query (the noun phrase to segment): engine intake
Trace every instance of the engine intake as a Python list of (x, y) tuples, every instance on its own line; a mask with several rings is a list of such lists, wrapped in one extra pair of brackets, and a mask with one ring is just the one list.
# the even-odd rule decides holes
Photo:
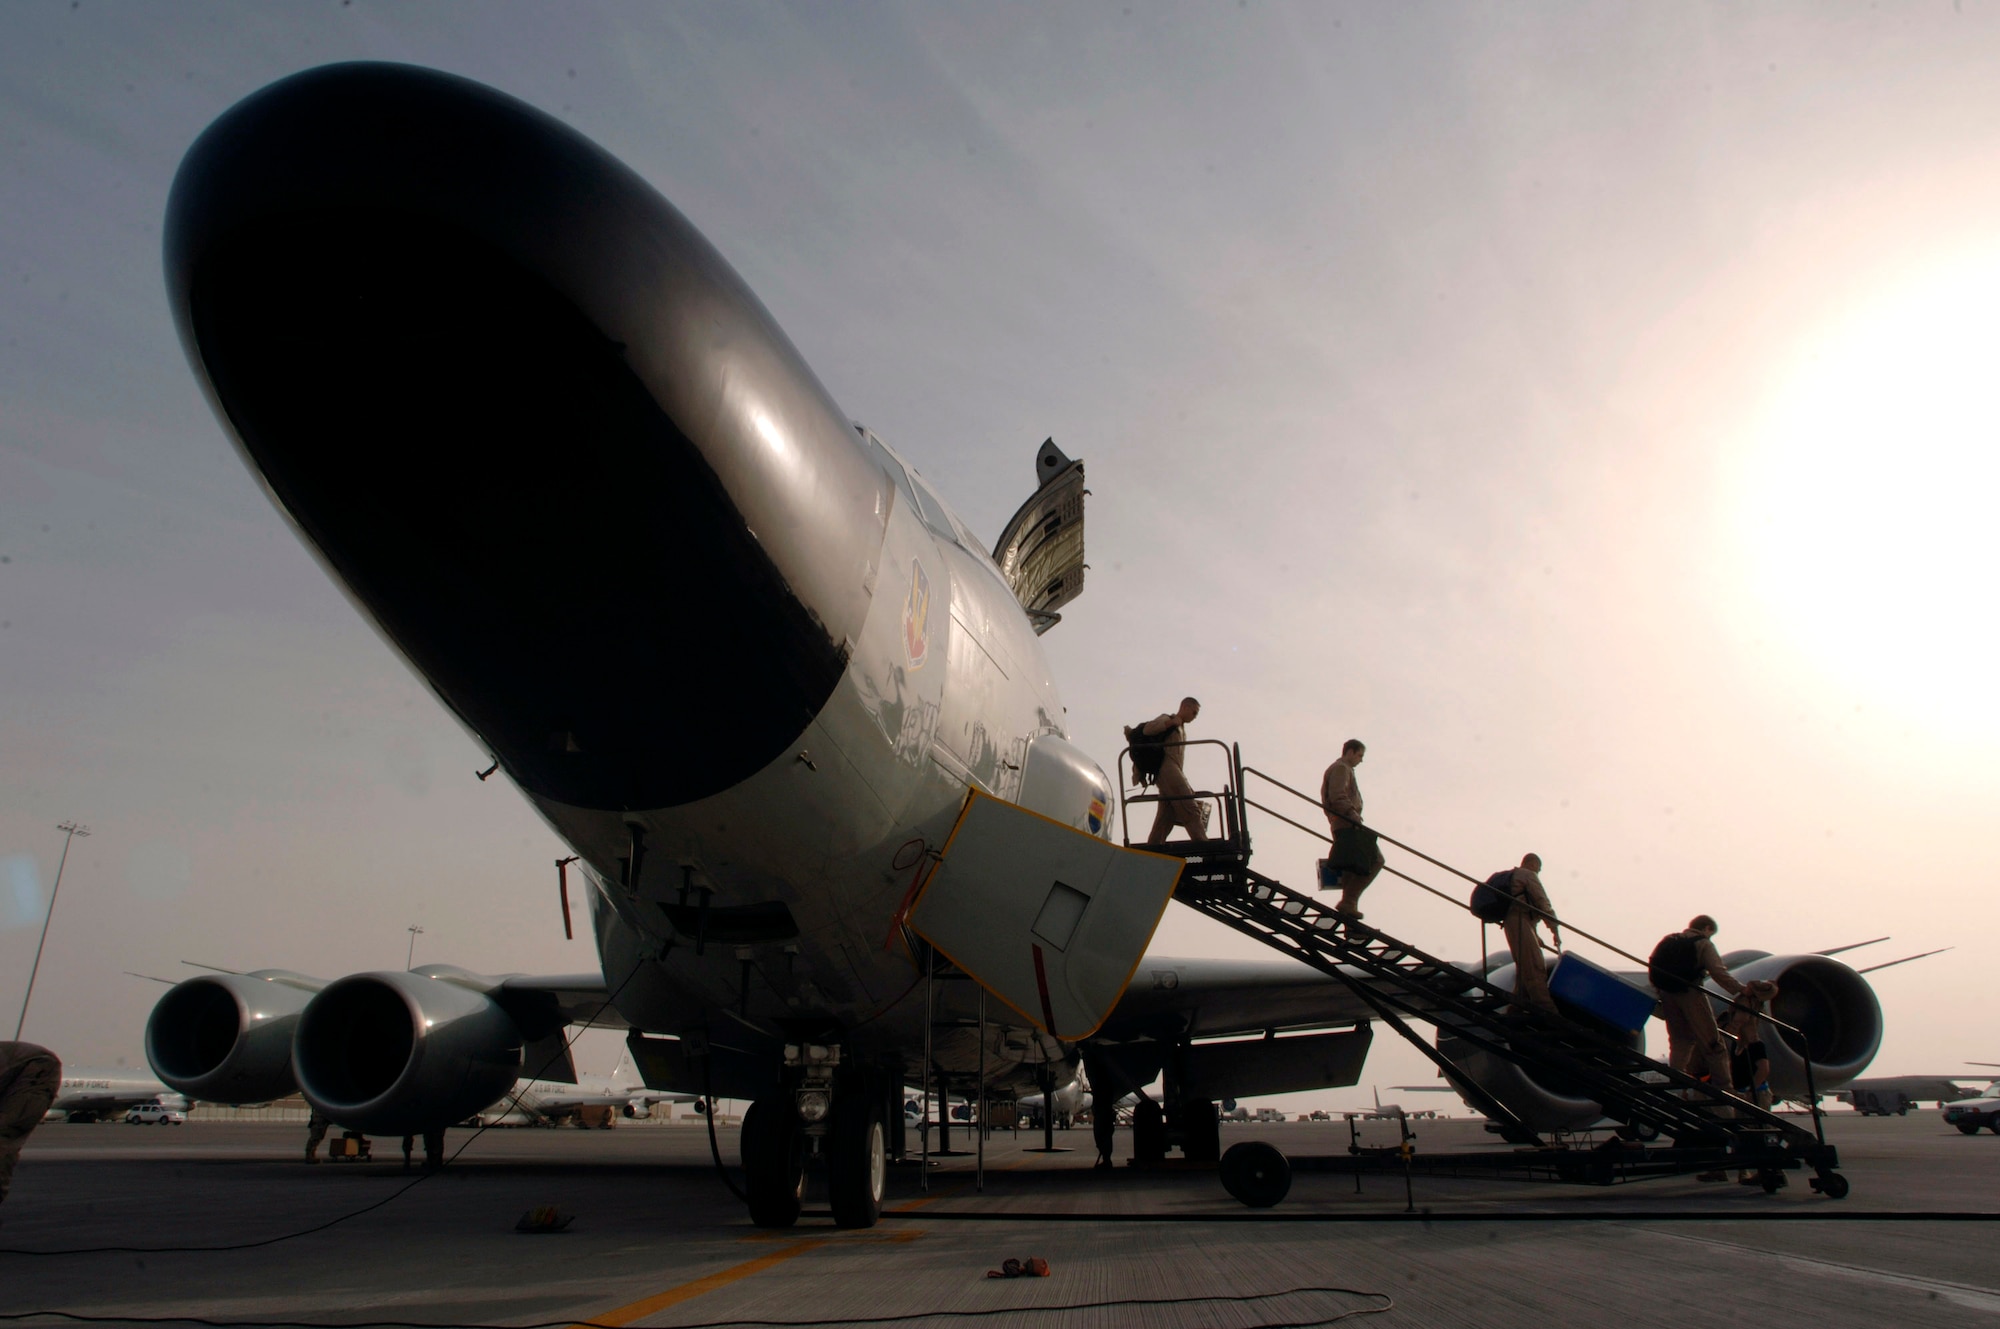
[(1807, 1095), (1804, 1054), (1811, 1056), (1814, 1087), (1823, 1093), (1860, 1075), (1877, 1055), (1884, 1031), (1881, 1006), (1865, 977), (1831, 956), (1766, 956), (1731, 969), (1739, 980), (1770, 979), (1780, 984), (1770, 1014), (1802, 1031), (1803, 1036), (1766, 1027), (1763, 1035), (1771, 1065), (1771, 1084), (1777, 1097), (1801, 1099)]
[(292, 1039), (301, 1014), (321, 982), (286, 970), (260, 970), (245, 974), (202, 975), (175, 985), (155, 1006), (146, 1025), (145, 1044), (147, 1059), (159, 1079), (188, 1098), (230, 1104), (266, 1102), (293, 1093)]
[(312, 1000), (300, 1018), (292, 1053), (299, 1088), (312, 1107), (343, 1127), (379, 1134), (416, 1134), (458, 1122), (491, 1105), (511, 1088), (522, 1070), (524, 1039), (515, 1021), (486, 993), (422, 974), (379, 971), (338, 979)]

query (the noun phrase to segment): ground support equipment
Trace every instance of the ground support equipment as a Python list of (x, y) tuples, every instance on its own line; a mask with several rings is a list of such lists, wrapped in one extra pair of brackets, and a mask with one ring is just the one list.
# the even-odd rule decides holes
[[(1181, 855), (1187, 863), (1175, 893), (1183, 904), (1333, 977), (1436, 1064), (1458, 1091), (1527, 1154), (1472, 1155), (1484, 1163), (1451, 1163), (1424, 1155), (1423, 1167), (1487, 1168), (1501, 1174), (1594, 1184), (1732, 1168), (1759, 1171), (1768, 1191), (1782, 1184), (1782, 1171), (1812, 1168), (1811, 1188), (1838, 1200), (1848, 1192), (1835, 1149), (1813, 1131), (1654, 1060), (1592, 1024), (1513, 1007), (1513, 994), (1476, 973), (1435, 957), (1252, 869), (1240, 753), (1231, 748), (1229, 786), (1212, 796), (1224, 804), (1223, 840), (1167, 841), (1144, 848)], [(1429, 1025), (1450, 1038), (1567, 1086), (1636, 1134), (1670, 1141), (1661, 1149), (1618, 1140), (1586, 1150), (1546, 1142), (1411, 1026), (1411, 1020)], [(1361, 1154), (1331, 1164), (1359, 1167)]]

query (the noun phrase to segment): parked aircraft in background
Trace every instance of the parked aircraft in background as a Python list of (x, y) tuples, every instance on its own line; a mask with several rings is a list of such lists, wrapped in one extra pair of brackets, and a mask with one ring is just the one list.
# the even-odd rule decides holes
[[(618, 1118), (647, 1119), (662, 1105), (697, 1102), (696, 1097), (650, 1089), (638, 1080), (628, 1053), (622, 1056), (608, 1077), (571, 1084), (544, 1080), (519, 1081), (495, 1106), (476, 1114), (482, 1125), (554, 1125), (570, 1122), (610, 1127)], [(597, 1113), (588, 1113), (585, 1109), (602, 1109)]]
[(65, 1067), (58, 1092), (49, 1109), (50, 1113), (61, 1113), (68, 1122), (82, 1124), (121, 1117), (129, 1109), (142, 1106), (159, 1106), (185, 1111), (190, 1105), (189, 1099), (158, 1079), (122, 1068), (108, 1069), (73, 1069)]
[[(2000, 1078), (1957, 1075), (1918, 1075), (1857, 1079), (1830, 1097), (1845, 1102), (1866, 1115), (1905, 1115), (1910, 1108), (1925, 1102), (1935, 1102), (1941, 1106), (1962, 1100), (2000, 1097)], [(1996, 1063), (1968, 1062), (1972, 1066), (1995, 1067)], [(1964, 1083), (1971, 1080), (1983, 1081), (1983, 1087)]]
[[(1363, 1114), (1364, 1119), (1385, 1119), (1390, 1118), (1413, 1119), (1435, 1118), (1439, 1113), (1434, 1109), (1407, 1110), (1398, 1103), (1392, 1102), (1384, 1105), (1379, 1096), (1379, 1089), (1371, 1086), (1371, 1092), (1374, 1098), (1374, 1110)], [(1447, 1085), (1427, 1085), (1423, 1086), (1400, 1085), (1392, 1087), (1392, 1091), (1424, 1093), (1448, 1093), (1455, 1092)]]
[[(1059, 1129), (1068, 1129), (1078, 1115), (1091, 1110), (1093, 1096), (1086, 1080), (1078, 1077), (1069, 1084), (1054, 1091), (1052, 1095), (1055, 1124)], [(1044, 1095), (1038, 1092), (1018, 1098), (1018, 1106), (1024, 1124), (1040, 1125)]]
[[(907, 1087), (1008, 1095), (1068, 1087), (1082, 1064), (1103, 1103), (1162, 1079), (1163, 1096), (1133, 1099), (1134, 1152), (1216, 1157), (1216, 1100), (1355, 1084), (1370, 1042), (1372, 1009), (1343, 981), (1293, 962), (1175, 959), (1143, 955), (1181, 865), (1109, 842), (1117, 792), (1100, 764), (1073, 745), (1040, 637), (1083, 588), (1083, 467), (1049, 441), (1035, 454), (1036, 486), (989, 553), (918, 471), (838, 407), (754, 295), (694, 226), (633, 173), (566, 126), (486, 87), (410, 66), (335, 65), (284, 79), (228, 111), (192, 147), (172, 187), (164, 242), (173, 310), (193, 368), (249, 465), (328, 570), (574, 853), (600, 970), (580, 975), (490, 977), (443, 964), (322, 981), (283, 971), (204, 975), (174, 987), (148, 1021), (148, 1059), (170, 1085), (205, 1098), (255, 1102), (297, 1089), (334, 1123), (383, 1135), (433, 1131), (489, 1107), (518, 1079), (573, 1082), (564, 1034), (578, 1022), (619, 1028), (651, 1089), (750, 1100), (740, 1139), (752, 1218), (769, 1227), (795, 1223), (807, 1164), (824, 1165), (835, 1220), (852, 1227), (876, 1221), (887, 1157), (901, 1149)], [(1827, 1088), (1865, 1068), (1880, 1040), (1880, 1011), (1865, 980), (1828, 956), (1761, 957), (1745, 975), (1779, 977)], [(1510, 1064), (1464, 1055), (1458, 1066), (1528, 1120), (1559, 1125), (1600, 1113)], [(1773, 1082), (1798, 1080), (1799, 1057), (1774, 1049)]]

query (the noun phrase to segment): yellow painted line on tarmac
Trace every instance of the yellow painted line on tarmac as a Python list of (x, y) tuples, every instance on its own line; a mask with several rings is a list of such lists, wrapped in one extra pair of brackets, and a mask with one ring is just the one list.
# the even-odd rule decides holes
[[(911, 1228), (846, 1231), (828, 1236), (828, 1245), (836, 1247), (860, 1244), (883, 1243), (903, 1244), (922, 1236), (924, 1230)], [(796, 1240), (796, 1233), (771, 1231), (744, 1234), (739, 1240), (749, 1243)]]
[(824, 1238), (798, 1241), (774, 1251), (575, 1323), (570, 1329), (620, 1329), (638, 1320), (759, 1273), (826, 1244)]
[[(815, 1249), (872, 1244), (906, 1244), (923, 1236), (921, 1229), (894, 1229), (886, 1231), (868, 1231), (797, 1240), (776, 1250), (628, 1304), (571, 1324), (570, 1329), (620, 1329), (641, 1319), (766, 1270)], [(744, 1241), (783, 1239), (776, 1234), (751, 1234)]]

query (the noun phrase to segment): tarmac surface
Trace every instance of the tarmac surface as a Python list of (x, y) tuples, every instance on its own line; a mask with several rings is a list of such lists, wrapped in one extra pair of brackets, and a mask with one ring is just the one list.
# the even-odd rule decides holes
[[(1775, 1197), (1753, 1187), (1668, 1178), (1607, 1187), (1417, 1177), (1348, 1175), (1302, 1171), (1277, 1209), (1249, 1211), (1224, 1193), (1212, 1167), (1094, 1172), (1087, 1130), (1057, 1134), (1073, 1153), (1030, 1153), (1039, 1136), (999, 1134), (988, 1144), (983, 1192), (969, 1156), (937, 1160), (924, 1192), (918, 1167), (893, 1167), (885, 1222), (870, 1231), (842, 1232), (821, 1214), (782, 1234), (753, 1229), (716, 1174), (700, 1127), (623, 1125), (611, 1131), (496, 1129), (480, 1135), (448, 1169), (414, 1183), (393, 1160), (301, 1165), (301, 1126), (199, 1121), (180, 1127), (46, 1124), (30, 1139), (0, 1226), (0, 1317), (33, 1324), (64, 1324), (42, 1310), (138, 1325), (172, 1318), (282, 1325), (657, 1325), (876, 1322), (896, 1316), (909, 1325), (1266, 1326), (1323, 1323), (1357, 1311), (1379, 1326), (1718, 1325), (2000, 1325), (2000, 1136), (1960, 1136), (1929, 1109), (1901, 1119), (1828, 1118), (1852, 1192), (1840, 1202), (1811, 1193), (1801, 1172)], [(1225, 1125), (1224, 1144), (1263, 1138), (1293, 1156), (1344, 1154), (1348, 1128), (1341, 1124)], [(1416, 1122), (1420, 1153), (1495, 1147), (1475, 1122)], [(576, 1217), (562, 1234), (520, 1235), (514, 1222), (540, 1204)], [(1047, 1279), (987, 1280), (1006, 1257), (1048, 1259)], [(1394, 1122), (1369, 1122), (1363, 1143), (1393, 1144)], [(257, 1243), (256, 1249), (173, 1253), (160, 1248)], [(734, 1129), (719, 1138), (733, 1172)], [(93, 1254), (45, 1254), (78, 1247), (122, 1248)]]

